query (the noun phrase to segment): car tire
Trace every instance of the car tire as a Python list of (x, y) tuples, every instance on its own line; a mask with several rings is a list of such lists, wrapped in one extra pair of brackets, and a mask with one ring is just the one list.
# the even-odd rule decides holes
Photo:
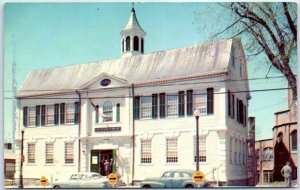
[(151, 186), (149, 185), (144, 185), (143, 188), (151, 188)]
[(194, 188), (194, 186), (190, 184), (188, 184), (184, 187), (187, 188)]
[(52, 188), (62, 188), (58, 185), (56, 185)]

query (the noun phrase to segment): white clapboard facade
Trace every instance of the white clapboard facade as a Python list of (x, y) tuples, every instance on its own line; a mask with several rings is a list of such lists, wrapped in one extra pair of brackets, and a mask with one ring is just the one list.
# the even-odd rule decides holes
[(247, 127), (246, 122), (249, 99), (246, 62), (240, 39), (224, 40), (158, 52), (144, 54), (144, 42), (146, 34), (138, 22), (133, 8), (128, 23), (121, 33), (121, 55), (120, 59), (73, 65), (33, 71), (28, 75), (17, 95), (19, 102), (17, 113), (19, 117), (16, 132), (17, 171), (15, 177), (19, 178), (21, 130), (24, 130), (24, 149), (23, 178), (39, 178), (44, 175), (49, 179), (70, 174), (79, 171), (92, 171), (101, 172), (100, 161), (113, 159), (114, 165), (113, 170), (117, 172), (123, 182), (127, 184), (140, 181), (149, 176), (160, 176), (165, 170), (174, 169), (196, 169), (196, 120), (193, 113), (196, 108), (200, 111), (199, 126), (199, 137), (200, 169), (209, 181), (218, 181), (229, 184), (242, 184), (246, 182), (247, 174)]

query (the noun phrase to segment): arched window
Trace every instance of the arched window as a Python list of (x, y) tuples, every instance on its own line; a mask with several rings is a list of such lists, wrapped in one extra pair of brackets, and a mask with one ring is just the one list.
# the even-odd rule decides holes
[(141, 52), (144, 53), (144, 41), (142, 37), (141, 40)]
[(126, 51), (130, 51), (130, 36), (127, 36), (126, 39)]
[(137, 51), (139, 50), (139, 39), (136, 35), (134, 38), (134, 50)]
[(277, 136), (277, 143), (281, 143), (283, 139), (283, 134), (280, 132)]
[(263, 153), (263, 160), (264, 160), (268, 161), (273, 160), (273, 148), (267, 147), (268, 148), (264, 148)]
[(102, 116), (103, 118), (103, 122), (109, 122), (113, 121), (113, 109), (111, 101), (105, 101), (103, 105), (103, 112)]
[(293, 151), (297, 151), (297, 130), (294, 130), (290, 135), (291, 149)]
[(124, 52), (124, 39), (122, 39), (122, 52)]

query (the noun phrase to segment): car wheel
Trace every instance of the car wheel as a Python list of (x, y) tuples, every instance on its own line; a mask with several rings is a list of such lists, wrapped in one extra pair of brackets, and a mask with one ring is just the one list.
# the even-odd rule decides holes
[(52, 188), (62, 188), (58, 185), (56, 185)]
[(151, 186), (149, 185), (144, 185), (143, 188), (151, 188)]
[(184, 187), (186, 188), (194, 188), (194, 186), (190, 184), (189, 184)]

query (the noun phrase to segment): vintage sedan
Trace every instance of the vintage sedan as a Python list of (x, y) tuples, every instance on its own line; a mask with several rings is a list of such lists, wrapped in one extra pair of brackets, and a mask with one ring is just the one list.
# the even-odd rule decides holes
[(203, 182), (199, 185), (194, 183), (192, 178), (194, 171), (192, 170), (172, 170), (170, 171), (166, 171), (161, 177), (151, 178), (146, 178), (140, 183), (140, 187), (143, 188), (188, 188), (205, 187), (209, 187), (209, 183), (206, 181)]
[(107, 188), (109, 187), (108, 182), (108, 180), (106, 176), (102, 176), (98, 173), (92, 172), (80, 172), (82, 173), (77, 173), (73, 174), (67, 179), (56, 180), (52, 185), (53, 188)]

